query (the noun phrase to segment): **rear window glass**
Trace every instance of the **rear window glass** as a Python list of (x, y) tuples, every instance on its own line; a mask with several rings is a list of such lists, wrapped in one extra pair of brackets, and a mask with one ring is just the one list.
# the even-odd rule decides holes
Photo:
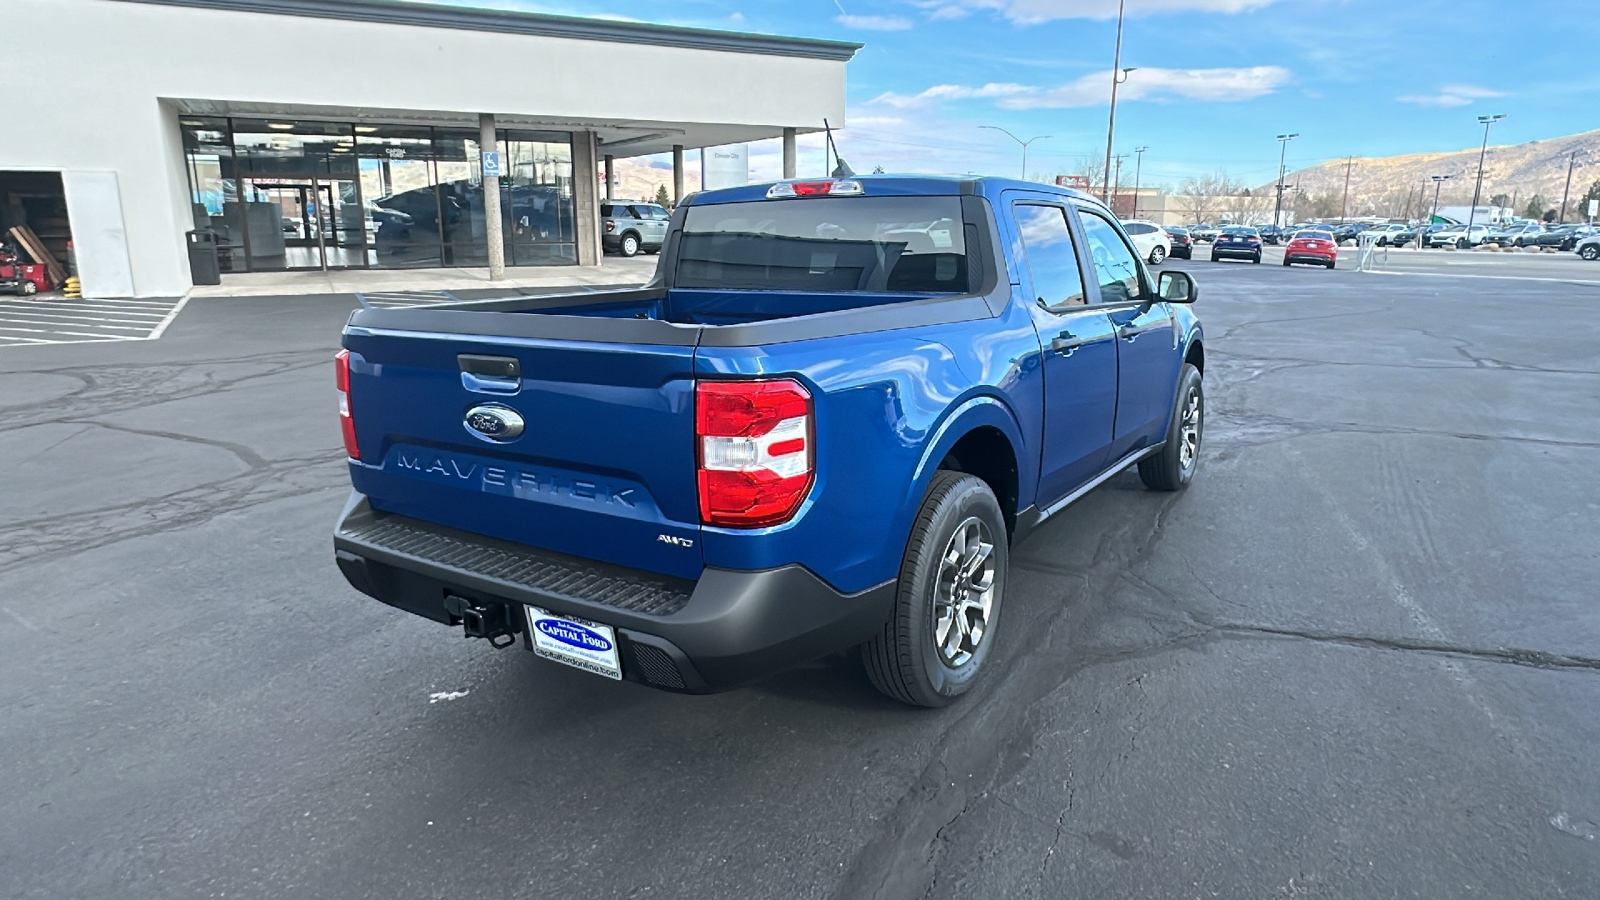
[(681, 288), (954, 294), (970, 292), (966, 237), (959, 197), (920, 196), (916, 197), (834, 197), (775, 200), (690, 207), (679, 240), (674, 284)]
[(1222, 234), (1249, 236), (1257, 236), (1257, 232), (1256, 228), (1237, 226), (1222, 229)]

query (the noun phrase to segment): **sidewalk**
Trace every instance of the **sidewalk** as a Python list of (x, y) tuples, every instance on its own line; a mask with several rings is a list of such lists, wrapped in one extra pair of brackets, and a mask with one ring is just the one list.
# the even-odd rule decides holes
[(505, 281), (490, 282), (487, 268), (453, 268), (398, 270), (352, 270), (273, 272), (224, 274), (220, 285), (193, 287), (188, 296), (194, 298), (368, 293), (372, 292), (543, 288), (567, 286), (642, 284), (654, 274), (658, 256), (640, 255), (635, 257), (605, 256), (600, 266), (585, 267), (581, 266), (517, 267), (507, 269)]

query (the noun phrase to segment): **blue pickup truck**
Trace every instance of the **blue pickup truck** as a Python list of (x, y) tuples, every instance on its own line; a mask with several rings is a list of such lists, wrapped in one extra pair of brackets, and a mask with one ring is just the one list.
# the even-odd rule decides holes
[(603, 676), (686, 693), (725, 690), (829, 653), (859, 647), (869, 679), (884, 693), (912, 705), (943, 706), (968, 690), (997, 649), (1010, 548), (1051, 515), (1131, 465), (1151, 490), (1181, 490), (1192, 478), (1202, 434), (1204, 353), (1193, 279), (1175, 270), (1152, 275), (1107, 207), (1085, 194), (1036, 183), (984, 178), (872, 176), (751, 186), (693, 194), (674, 211), (654, 280), (640, 289), (406, 309), (359, 309), (350, 318), (337, 359), (340, 417), (354, 490), (335, 527), (336, 562), (353, 587), (388, 604), (506, 647), (519, 637), (537, 655)]

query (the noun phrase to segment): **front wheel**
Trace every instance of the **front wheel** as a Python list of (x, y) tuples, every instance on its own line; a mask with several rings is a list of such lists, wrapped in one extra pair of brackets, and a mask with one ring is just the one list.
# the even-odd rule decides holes
[(1150, 251), (1149, 262), (1154, 265), (1162, 263), (1166, 257), (1166, 251), (1161, 246), (1157, 246)]
[(1192, 479), (1203, 434), (1204, 416), (1204, 395), (1200, 370), (1187, 362), (1182, 367), (1176, 401), (1169, 426), (1167, 441), (1155, 454), (1140, 461), (1138, 465), (1139, 475), (1148, 489), (1161, 491), (1175, 491), (1186, 487)]
[(971, 688), (993, 650), (1008, 568), (1008, 536), (1001, 509), (988, 485), (975, 476), (941, 469), (934, 474), (911, 532), (899, 576), (893, 612), (880, 633), (861, 647), (867, 677), (880, 692), (904, 703), (927, 707), (946, 706)]
[(1460, 250), (1467, 250), (1470, 246), (1469, 241), (1465, 238), (1458, 239), (1456, 246)]
[(638, 254), (640, 247), (640, 242), (638, 236), (631, 234), (626, 234), (621, 238), (620, 245), (620, 251), (624, 257), (632, 257)]
[(1600, 259), (1600, 245), (1590, 245), (1584, 247), (1579, 253), (1580, 258), (1590, 261)]
[(21, 281), (19, 288), (20, 293), (25, 296), (31, 296), (37, 294), (38, 290), (37, 284), (31, 280), (25, 279)]

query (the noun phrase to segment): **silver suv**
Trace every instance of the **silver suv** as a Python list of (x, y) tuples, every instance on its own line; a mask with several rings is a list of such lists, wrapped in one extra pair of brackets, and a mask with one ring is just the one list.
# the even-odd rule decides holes
[(642, 202), (603, 201), (600, 208), (603, 249), (620, 252), (624, 256), (631, 257), (642, 251), (654, 253), (660, 250), (666, 236), (670, 214), (658, 204)]

